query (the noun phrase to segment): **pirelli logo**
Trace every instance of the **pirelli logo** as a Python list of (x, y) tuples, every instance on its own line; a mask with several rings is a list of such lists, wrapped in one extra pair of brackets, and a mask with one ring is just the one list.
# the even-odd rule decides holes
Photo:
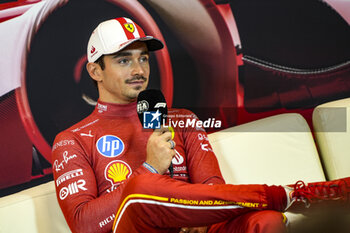
[(77, 170), (70, 171), (65, 173), (56, 179), (56, 187), (57, 187), (64, 182), (73, 178), (78, 177), (83, 175), (83, 173), (82, 169), (75, 169)]

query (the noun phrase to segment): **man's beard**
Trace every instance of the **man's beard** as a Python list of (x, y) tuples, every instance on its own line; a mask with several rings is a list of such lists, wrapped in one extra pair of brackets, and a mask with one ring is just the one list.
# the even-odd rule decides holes
[[(126, 93), (125, 93), (127, 97), (131, 100), (132, 100), (136, 99), (139, 93), (145, 89), (147, 88), (142, 85), (140, 85), (133, 87), (133, 91)], [(147, 81), (147, 78), (143, 76), (139, 75), (137, 75), (131, 78), (126, 80), (125, 83), (128, 84), (129, 84), (135, 81), (139, 81), (141, 80), (145, 82)], [(137, 91), (137, 93), (133, 92), (136, 91)]]

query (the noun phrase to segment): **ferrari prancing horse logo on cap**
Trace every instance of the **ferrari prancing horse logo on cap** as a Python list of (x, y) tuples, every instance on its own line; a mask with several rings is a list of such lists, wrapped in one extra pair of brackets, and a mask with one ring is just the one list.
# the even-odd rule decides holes
[(135, 29), (133, 24), (129, 23), (125, 23), (124, 26), (129, 32), (133, 33)]

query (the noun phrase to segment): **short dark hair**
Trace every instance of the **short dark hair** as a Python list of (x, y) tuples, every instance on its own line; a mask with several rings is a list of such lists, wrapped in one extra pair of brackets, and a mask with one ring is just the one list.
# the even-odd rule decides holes
[(105, 69), (104, 56), (103, 54), (102, 56), (98, 58), (95, 62), (95, 63), (99, 64), (102, 70), (104, 70)]
[[(94, 63), (98, 64), (101, 68), (103, 70), (105, 69), (104, 56), (103, 54), (102, 56), (97, 59)], [(97, 81), (93, 79), (92, 80), (93, 82), (96, 87), (97, 87)]]

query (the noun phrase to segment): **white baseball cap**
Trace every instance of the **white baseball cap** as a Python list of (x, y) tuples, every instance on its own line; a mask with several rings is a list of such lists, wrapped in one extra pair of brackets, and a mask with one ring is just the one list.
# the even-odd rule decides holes
[(105, 21), (99, 24), (96, 28), (91, 35), (88, 43), (87, 52), (88, 62), (94, 62), (103, 55), (116, 53), (132, 43), (136, 41), (144, 41), (147, 46), (149, 51), (154, 51), (163, 48), (164, 46), (162, 42), (152, 36), (146, 35), (145, 34), (141, 27), (134, 22), (128, 18), (122, 17)]

